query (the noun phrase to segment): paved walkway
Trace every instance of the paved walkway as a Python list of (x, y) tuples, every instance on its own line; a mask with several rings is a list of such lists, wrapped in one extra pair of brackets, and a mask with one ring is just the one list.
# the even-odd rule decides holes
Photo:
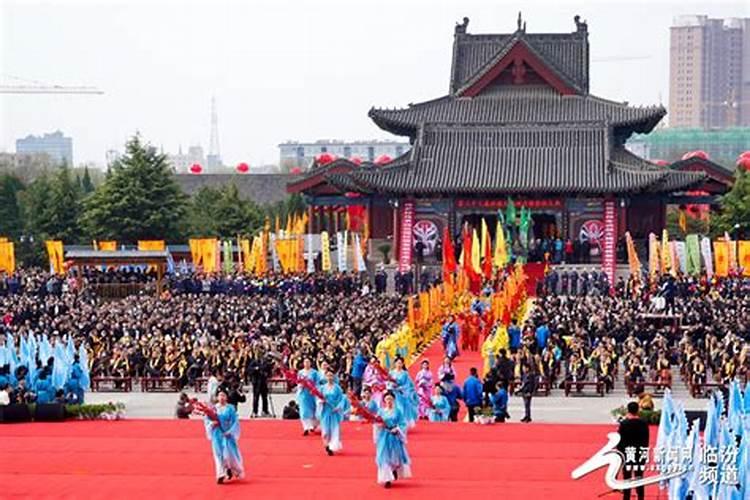
[[(620, 376), (614, 392), (604, 397), (592, 396), (577, 396), (565, 397), (561, 389), (554, 389), (549, 397), (535, 397), (532, 403), (532, 416), (535, 422), (560, 423), (580, 423), (585, 424), (600, 423), (612, 423), (613, 419), (610, 412), (614, 408), (630, 402)], [(111, 401), (120, 401), (126, 404), (126, 415), (135, 418), (173, 418), (178, 395), (174, 393), (150, 393), (132, 392), (130, 393), (87, 393), (86, 398), (88, 403), (95, 403)], [(687, 390), (675, 372), (674, 399), (683, 402), (687, 410), (704, 410), (706, 406), (706, 399), (694, 399), (690, 397)], [(272, 394), (272, 402), (276, 415), (280, 417), (284, 406), (293, 398), (294, 394)], [(517, 421), (523, 414), (523, 404), (520, 397), (511, 397), (509, 411), (512, 421)], [(247, 403), (240, 404), (239, 411), (241, 418), (249, 418), (251, 411), (251, 394), (247, 394)], [(459, 381), (463, 383), (464, 371), (468, 373), (468, 364), (459, 373)], [(197, 395), (188, 391), (189, 395), (205, 399), (205, 395)], [(655, 398), (657, 409), (661, 404), (661, 398)], [(428, 350), (441, 348), (438, 342)], [(471, 356), (467, 356), (467, 361), (477, 361)], [(433, 372), (437, 371), (437, 365), (432, 365)], [(591, 388), (586, 392), (591, 393)]]

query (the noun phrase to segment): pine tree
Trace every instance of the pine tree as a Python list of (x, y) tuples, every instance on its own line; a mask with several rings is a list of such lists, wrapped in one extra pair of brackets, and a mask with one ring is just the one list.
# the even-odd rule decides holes
[(51, 239), (58, 239), (68, 243), (80, 241), (81, 236), (78, 224), (78, 220), (80, 213), (80, 206), (81, 192), (78, 186), (72, 179), (70, 169), (66, 166), (62, 166), (56, 174), (49, 192), (48, 209), (48, 218), (45, 224), (45, 232)]
[(189, 235), (196, 237), (220, 237), (229, 238), (238, 235), (249, 235), (259, 230), (263, 222), (263, 214), (256, 204), (251, 201), (242, 199), (235, 184), (217, 189), (209, 187), (204, 187), (196, 193), (191, 201), (189, 213)]
[(22, 210), (19, 201), (19, 193), (23, 190), (24, 186), (20, 179), (12, 175), (5, 174), (0, 177), (0, 236), (16, 239), (20, 236), (23, 228)]
[(87, 195), (94, 192), (95, 188), (90, 176), (88, 165), (84, 169), (84, 173), (81, 182), (81, 186), (83, 194)]
[(88, 235), (94, 238), (103, 239), (108, 238), (134, 242), (140, 239), (155, 239), (176, 240), (182, 237), (182, 228), (186, 211), (186, 197), (181, 191), (172, 174), (166, 155), (158, 153), (156, 148), (142, 142), (140, 137), (137, 133), (126, 145), (126, 153), (111, 166), (111, 171), (105, 180), (85, 202), (85, 209), (81, 219), (81, 223)]
[[(721, 198), (720, 205), (720, 212), (716, 220), (712, 220), (712, 233), (717, 234), (723, 234), (726, 230), (730, 235), (735, 236), (734, 232), (738, 233), (739, 236), (744, 238), (750, 236), (750, 174), (743, 169), (738, 168), (735, 173), (735, 180), (731, 190)], [(738, 231), (733, 227), (739, 225)]]

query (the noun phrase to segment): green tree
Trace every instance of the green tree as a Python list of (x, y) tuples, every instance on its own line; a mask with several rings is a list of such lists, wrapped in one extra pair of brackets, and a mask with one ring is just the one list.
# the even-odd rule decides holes
[(48, 173), (36, 178), (19, 196), (21, 202), (24, 224), (24, 232), (31, 235), (38, 239), (42, 239), (47, 236), (50, 207), (50, 194), (53, 184)]
[(237, 235), (249, 235), (259, 230), (263, 222), (263, 214), (256, 204), (240, 197), (236, 186), (232, 184), (221, 188), (203, 187), (192, 198), (188, 216), (190, 236), (201, 237), (233, 237)]
[(23, 227), (23, 223), (22, 210), (19, 201), (19, 194), (24, 188), (23, 182), (14, 175), (4, 174), (0, 176), (0, 236), (8, 237), (12, 239), (16, 239), (20, 237)]
[(78, 221), (81, 209), (81, 191), (71, 175), (70, 169), (66, 166), (61, 166), (55, 176), (48, 194), (47, 219), (44, 224), (44, 232), (51, 239), (58, 239), (68, 243), (80, 241), (81, 237)]
[[(742, 169), (738, 168), (735, 173), (735, 180), (731, 190), (721, 198), (719, 215), (712, 220), (712, 233), (717, 234), (723, 234), (726, 230), (733, 238), (736, 232), (742, 238), (750, 237), (750, 174)], [(735, 225), (740, 226), (735, 231)]]
[(99, 186), (94, 193), (85, 200), (81, 223), (88, 236), (99, 239), (117, 239), (121, 241), (136, 241), (140, 239), (163, 239), (172, 241), (181, 239), (183, 222), (187, 207), (186, 198), (175, 181), (166, 155), (160, 153), (153, 147), (143, 142), (137, 133), (126, 145), (126, 152), (120, 159), (113, 163), (104, 183)]
[(85, 196), (93, 192), (94, 192), (95, 188), (90, 175), (89, 170), (87, 165), (84, 169), (83, 178), (82, 176), (81, 185), (82, 191)]

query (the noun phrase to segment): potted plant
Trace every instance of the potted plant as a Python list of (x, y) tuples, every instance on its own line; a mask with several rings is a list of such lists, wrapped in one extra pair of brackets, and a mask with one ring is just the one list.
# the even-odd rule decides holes
[(383, 263), (386, 265), (390, 264), (390, 257), (391, 245), (387, 243), (385, 243), (378, 246), (378, 250), (382, 253), (383, 259)]
[(484, 406), (478, 409), (480, 410), (475, 414), (475, 421), (481, 425), (487, 425), (494, 424), (495, 421), (493, 409), (491, 406)]

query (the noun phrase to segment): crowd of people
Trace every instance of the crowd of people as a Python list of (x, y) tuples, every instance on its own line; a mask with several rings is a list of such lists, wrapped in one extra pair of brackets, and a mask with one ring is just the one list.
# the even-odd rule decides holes
[(553, 383), (568, 381), (580, 390), (579, 381), (599, 381), (608, 391), (613, 388), (616, 376), (621, 372), (625, 382), (632, 385), (635, 393), (642, 392), (645, 381), (660, 387), (672, 387), (672, 367), (677, 367), (685, 383), (695, 390), (707, 382), (726, 385), (736, 377), (746, 381), (750, 372), (750, 279), (740, 276), (717, 278), (666, 275), (648, 279), (633, 276), (628, 280), (618, 279), (611, 294), (605, 275), (596, 271), (561, 275), (554, 271), (546, 276), (532, 313), (525, 324), (509, 327), (511, 353), (524, 352), (537, 357), (539, 375)]

